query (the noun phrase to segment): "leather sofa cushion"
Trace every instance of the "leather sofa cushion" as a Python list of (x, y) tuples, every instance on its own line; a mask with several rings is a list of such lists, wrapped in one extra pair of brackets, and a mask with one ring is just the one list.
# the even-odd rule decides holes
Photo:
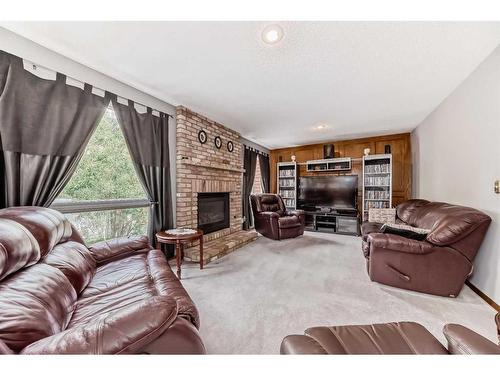
[(283, 216), (278, 219), (278, 224), (281, 229), (292, 228), (298, 227), (302, 225), (301, 224), (300, 219), (296, 216)]
[(327, 327), (317, 327), (306, 329), (306, 335), (312, 338), (329, 354), (447, 354), (447, 351), (431, 333), (418, 323), (410, 322), (395, 323), (345, 326)]
[(476, 209), (439, 202), (432, 202), (420, 208), (415, 216), (411, 216), (410, 225), (431, 230), (426, 240), (438, 246), (445, 246), (450, 245), (460, 240), (469, 234), (482, 224), (491, 221), (490, 217)]
[(85, 324), (81, 324), (58, 334), (46, 338), (29, 345), (20, 354), (78, 354), (82, 353), (93, 354), (133, 354), (162, 335), (169, 326), (177, 318), (177, 309), (175, 301), (168, 297), (162, 296), (157, 296), (131, 304), (112, 313), (93, 319)]
[(396, 208), (396, 213), (398, 218), (405, 223), (410, 224), (411, 219), (414, 214), (419, 210), (419, 208), (424, 206), (430, 203), (429, 201), (421, 199), (411, 199), (406, 201), (399, 204)]
[(0, 218), (5, 218), (16, 222), (20, 224), (29, 231), (38, 243), (41, 257), (45, 256), (56, 244), (68, 240), (72, 234), (72, 229), (71, 225), (64, 215), (55, 210), (47, 208), (30, 206), (24, 207), (13, 207), (0, 210)]
[(73, 316), (67, 328), (71, 328), (81, 324), (86, 324), (97, 317), (102, 316), (135, 303), (157, 296), (170, 296), (177, 304), (178, 314), (187, 318), (199, 327), (199, 319), (197, 310), (189, 296), (171, 270), (161, 251), (145, 249), (131, 256), (107, 263), (97, 268), (95, 275), (78, 300)]
[(71, 241), (66, 242), (55, 246), (49, 254), (43, 258), (41, 262), (52, 266), (62, 271), (63, 273), (68, 279), (79, 295), (86, 287), (88, 285), (94, 274), (96, 269), (96, 263), (90, 251), (83, 245), (77, 242)]
[(46, 264), (37, 264), (16, 273), (5, 280), (0, 284), (0, 339), (14, 351), (19, 351), (28, 345), (42, 338), (58, 333), (66, 328), (74, 308), (77, 296), (75, 290), (66, 277), (60, 270)]
[(40, 259), (40, 250), (38, 242), (28, 230), (17, 222), (11, 220), (0, 218), (0, 280), (24, 267), (32, 265)]

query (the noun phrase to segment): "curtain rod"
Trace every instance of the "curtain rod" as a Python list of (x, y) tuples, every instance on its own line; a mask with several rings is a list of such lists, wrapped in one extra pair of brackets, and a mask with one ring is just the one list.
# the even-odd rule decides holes
[(256, 148), (249, 146), (245, 144), (244, 143), (244, 147), (254, 151), (258, 153), (262, 154), (266, 156), (269, 156), (269, 154), (262, 151)]
[[(156, 109), (150, 106), (118, 95), (110, 92), (110, 91), (91, 84), (87, 83), (88, 84), (97, 89), (104, 92), (108, 92), (114, 95), (116, 95), (117, 99), (119, 98), (123, 100), (128, 102), (130, 100), (137, 104), (146, 108), (150, 108), (155, 111), (162, 113), (171, 118), (175, 117), (164, 111)], [(23, 62), (26, 62), (32, 65), (33, 70), (35, 71), (39, 68), (58, 74), (57, 73), (63, 74), (54, 70), (26, 59), (22, 58)], [(80, 80), (65, 74), (63, 75), (70, 79), (83, 85), (87, 84)]]

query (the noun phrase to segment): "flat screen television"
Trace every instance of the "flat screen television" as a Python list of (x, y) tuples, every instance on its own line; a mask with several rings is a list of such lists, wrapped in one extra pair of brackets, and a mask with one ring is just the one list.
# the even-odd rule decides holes
[(323, 208), (329, 208), (339, 210), (356, 209), (356, 205), (358, 188), (358, 176), (354, 175), (344, 175), (342, 176), (320, 176), (300, 177), (299, 182), (299, 195), (298, 204), (300, 208), (307, 210), (317, 210)]

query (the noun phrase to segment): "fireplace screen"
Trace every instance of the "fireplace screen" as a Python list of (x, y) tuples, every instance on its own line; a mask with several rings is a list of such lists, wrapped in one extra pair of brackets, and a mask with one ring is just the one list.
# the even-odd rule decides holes
[(214, 232), (229, 227), (229, 193), (198, 193), (198, 228), (204, 231), (205, 234)]

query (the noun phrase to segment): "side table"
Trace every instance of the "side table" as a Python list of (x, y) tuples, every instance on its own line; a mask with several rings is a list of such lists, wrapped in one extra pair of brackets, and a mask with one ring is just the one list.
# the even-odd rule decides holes
[(196, 229), (196, 233), (180, 234), (170, 234), (165, 231), (161, 231), (156, 234), (157, 244), (157, 248), (159, 250), (162, 243), (167, 244), (175, 244), (175, 248), (177, 269), (177, 275), (180, 280), (181, 278), (181, 268), (183, 256), (183, 250), (184, 244), (199, 240), (200, 252), (200, 269), (203, 269), (203, 231), (199, 229)]

